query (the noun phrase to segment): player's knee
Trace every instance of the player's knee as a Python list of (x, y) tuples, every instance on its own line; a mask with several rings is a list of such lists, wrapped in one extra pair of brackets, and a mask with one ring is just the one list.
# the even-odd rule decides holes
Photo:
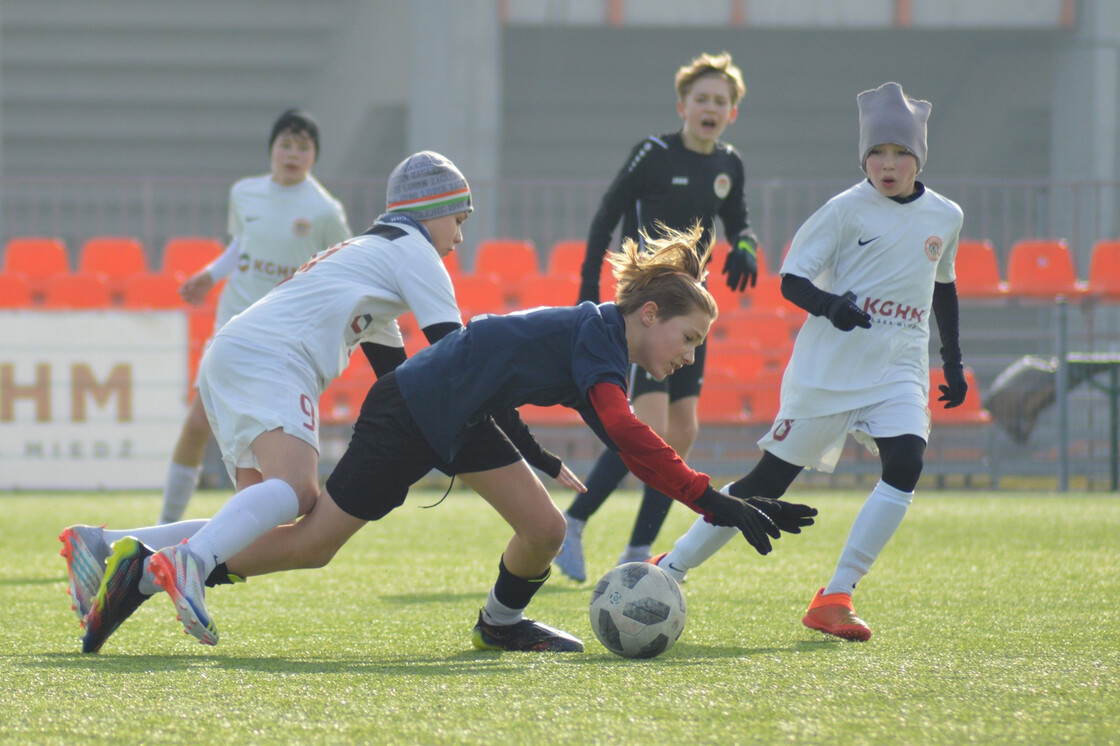
[(299, 503), (299, 514), (304, 515), (310, 511), (314, 506), (320, 493), (320, 488), (317, 478), (300, 479), (296, 484), (289, 484), (295, 492)]
[(300, 567), (304, 569), (317, 569), (327, 566), (331, 561), (337, 552), (338, 547), (330, 546), (315, 546), (303, 548), (300, 552), (298, 559)]
[(547, 555), (551, 558), (557, 555), (563, 543), (566, 532), (566, 522), (562, 514), (557, 510), (540, 516), (532, 524), (518, 531), (518, 535), (535, 554)]
[(924, 448), (910, 446), (892, 449), (890, 453), (883, 458), (882, 480), (887, 484), (905, 492), (911, 492), (917, 484), (924, 466)]

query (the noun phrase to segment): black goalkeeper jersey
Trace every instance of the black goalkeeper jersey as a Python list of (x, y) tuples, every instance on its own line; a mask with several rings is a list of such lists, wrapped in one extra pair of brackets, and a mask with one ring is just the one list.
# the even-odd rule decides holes
[[(742, 232), (749, 230), (748, 214), (744, 190), (744, 168), (741, 158), (732, 146), (718, 141), (712, 154), (702, 154), (685, 149), (680, 132), (647, 137), (633, 148), (626, 163), (610, 185), (591, 224), (585, 258), (581, 271), (581, 300), (599, 300), (597, 291), (602, 263), (616, 225), (622, 220), (622, 239), (631, 238), (641, 243), (640, 231), (656, 236), (655, 223), (660, 222), (675, 230), (687, 230), (698, 218), (705, 230), (704, 240), (711, 238), (716, 216), (721, 220), (727, 240), (734, 243)], [(594, 298), (587, 294), (593, 287), (596, 291)]]

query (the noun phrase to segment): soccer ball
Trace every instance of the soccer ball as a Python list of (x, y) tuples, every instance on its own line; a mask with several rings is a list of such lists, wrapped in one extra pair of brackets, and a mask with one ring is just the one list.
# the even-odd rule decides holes
[(600, 579), (592, 594), (589, 609), (591, 627), (599, 641), (611, 652), (627, 658), (653, 658), (671, 648), (683, 632), (686, 619), (686, 603), (678, 584), (669, 574), (659, 567), (650, 563), (632, 562), (614, 567)]

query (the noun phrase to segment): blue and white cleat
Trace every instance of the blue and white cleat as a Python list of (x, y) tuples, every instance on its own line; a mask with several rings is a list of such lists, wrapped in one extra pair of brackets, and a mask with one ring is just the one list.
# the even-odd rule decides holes
[(111, 552), (110, 548), (103, 538), (104, 526), (75, 525), (67, 528), (58, 536), (59, 540), (64, 545), (59, 554), (67, 561), (68, 579), (68, 593), (71, 598), (71, 607), (76, 613), (84, 627), (85, 618), (91, 609), (105, 573), (106, 561)]
[(205, 589), (199, 561), (190, 551), (185, 542), (179, 545), (162, 549), (152, 556), (148, 566), (155, 583), (168, 593), (177, 610), (177, 618), (183, 625), (186, 632), (194, 636), (201, 644), (214, 645), (218, 643), (217, 629), (205, 606)]

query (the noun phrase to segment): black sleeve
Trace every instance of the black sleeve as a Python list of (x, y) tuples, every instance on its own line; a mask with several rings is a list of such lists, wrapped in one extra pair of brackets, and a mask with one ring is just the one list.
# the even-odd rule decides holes
[(632, 150), (626, 163), (617, 174), (602, 198), (598, 209), (591, 222), (584, 261), (581, 267), (581, 280), (579, 301), (590, 300), (599, 302), (599, 280), (604, 256), (609, 247), (612, 234), (624, 213), (635, 201), (637, 177), (635, 171), (635, 161), (649, 140), (637, 144)]
[(404, 347), (394, 347), (372, 342), (362, 342), (361, 347), (375, 374), (379, 378), (394, 370), (408, 358)]
[(461, 324), (454, 322), (442, 322), (423, 328), (422, 331), (430, 344), (434, 344), (439, 340), (451, 333), (457, 331), (462, 328)]
[(932, 303), (932, 308), (937, 324), (940, 336), (941, 346), (940, 354), (943, 362), (949, 364), (959, 364), (963, 361), (959, 340), (959, 304), (955, 282), (945, 283), (935, 282)]
[(757, 244), (757, 238), (750, 228), (748, 208), (746, 200), (745, 187), (745, 173), (742, 161), (737, 152), (732, 151), (731, 155), (736, 165), (736, 175), (732, 182), (731, 189), (727, 197), (722, 203), (719, 210), (719, 215), (723, 225), (725, 238), (734, 249), (741, 235), (746, 234)]
[(510, 408), (498, 412), (493, 415), (494, 420), (511, 441), (528, 463), (554, 479), (560, 474), (562, 463), (561, 459), (548, 451), (537, 442), (528, 427), (520, 417), (516, 409)]
[(828, 302), (838, 297), (833, 294), (816, 287), (810, 280), (793, 274), (784, 274), (781, 280), (781, 293), (787, 300), (815, 316), (826, 316)]

